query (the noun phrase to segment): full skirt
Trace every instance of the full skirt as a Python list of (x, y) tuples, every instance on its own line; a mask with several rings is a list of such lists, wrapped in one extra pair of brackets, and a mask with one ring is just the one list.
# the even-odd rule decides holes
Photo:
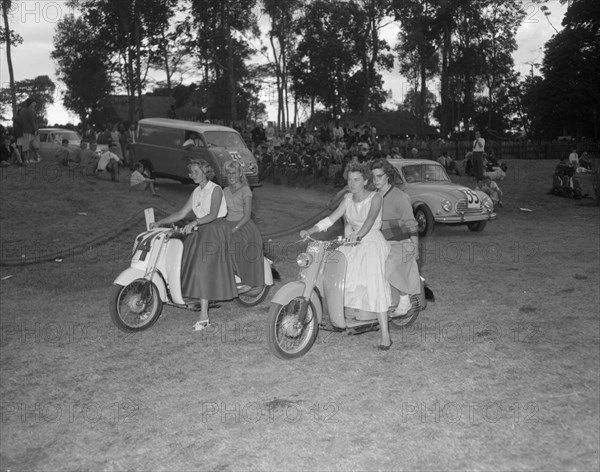
[(240, 277), (242, 284), (252, 287), (264, 286), (264, 264), (263, 243), (262, 238), (258, 229), (254, 222), (250, 220), (234, 233), (231, 232), (237, 223), (233, 221), (226, 221), (229, 232), (229, 250), (232, 256), (236, 274)]
[(379, 230), (368, 232), (361, 242), (353, 246), (342, 246), (339, 250), (345, 254), (348, 264), (345, 283), (344, 304), (347, 307), (375, 313), (387, 312), (390, 306), (391, 300), (390, 288), (385, 276), (385, 263), (389, 250), (389, 245)]
[(419, 294), (421, 290), (420, 276), (417, 261), (415, 258), (414, 246), (410, 238), (402, 241), (390, 241), (390, 245), (391, 249), (386, 261), (385, 274), (389, 283), (398, 290), (407, 294)]
[(222, 219), (218, 219), (210, 223), (199, 227), (198, 231), (193, 232), (185, 238), (182, 260), (182, 293), (185, 298), (216, 300), (227, 300), (237, 297), (237, 291), (235, 281), (234, 265), (228, 244), (228, 233), (226, 221)]

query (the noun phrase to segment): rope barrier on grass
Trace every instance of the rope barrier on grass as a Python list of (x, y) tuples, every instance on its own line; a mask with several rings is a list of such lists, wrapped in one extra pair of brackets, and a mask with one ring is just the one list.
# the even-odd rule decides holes
[[(27, 257), (24, 253), (20, 257), (8, 258), (0, 258), (0, 267), (18, 266), (22, 266), (54, 261), (58, 259), (63, 259), (81, 254), (93, 246), (99, 246), (107, 243), (123, 232), (131, 228), (140, 221), (145, 219), (144, 213), (140, 214), (137, 211), (136, 214), (112, 228), (93, 238), (76, 246), (67, 249), (54, 251), (48, 254)], [(337, 195), (330, 203), (328, 207), (302, 222), (292, 227), (283, 230), (270, 233), (261, 233), (261, 236), (266, 239), (278, 238), (292, 234), (297, 232), (304, 228), (310, 227), (337, 206), (343, 197), (343, 195)], [(155, 212), (166, 215), (171, 214), (167, 211), (160, 208), (155, 208)]]

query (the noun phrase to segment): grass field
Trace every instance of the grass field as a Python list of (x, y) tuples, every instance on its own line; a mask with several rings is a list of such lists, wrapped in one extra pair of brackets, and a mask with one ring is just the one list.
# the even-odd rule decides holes
[[(84, 178), (52, 164), (4, 169), (0, 173), (1, 260), (31, 262), (59, 253), (57, 261), (0, 267), (1, 324), (0, 339), (0, 471), (245, 470), (544, 470), (594, 471), (599, 469), (600, 268), (598, 207), (590, 200), (569, 200), (547, 195), (554, 161), (508, 161), (510, 171), (500, 187), (505, 191), (504, 207), (481, 234), (459, 227), (440, 227), (422, 243), (422, 271), (437, 298), (407, 332), (391, 332), (395, 344), (386, 354), (376, 350), (378, 332), (355, 336), (321, 331), (313, 350), (299, 360), (283, 362), (270, 354), (265, 341), (269, 302), (245, 310), (232, 301), (211, 312), (212, 328), (202, 334), (190, 330), (197, 314), (167, 306), (157, 324), (142, 334), (128, 335), (115, 329), (108, 316), (108, 291), (116, 275), (126, 267), (134, 236), (144, 228), (139, 218), (129, 227), (119, 226), (150, 206), (169, 212), (181, 206), (193, 188), (165, 181), (159, 184), (160, 199), (128, 189), (124, 172), (120, 183)], [(260, 230), (269, 234), (295, 225), (325, 208), (335, 192), (328, 188), (296, 189), (268, 184), (255, 191), (255, 211)], [(302, 247), (296, 233), (270, 242), (283, 279), (274, 288), (296, 277), (295, 255)], [(84, 243), (105, 234), (100, 244), (88, 247)]]

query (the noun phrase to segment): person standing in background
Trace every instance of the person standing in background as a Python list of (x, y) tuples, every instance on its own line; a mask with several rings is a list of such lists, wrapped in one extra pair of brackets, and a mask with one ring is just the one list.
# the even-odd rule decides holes
[(22, 140), (23, 158), (25, 162), (39, 162), (39, 157), (35, 159), (37, 153), (33, 147), (33, 142), (37, 135), (39, 129), (37, 116), (35, 111), (36, 101), (31, 97), (26, 99), (23, 109), (20, 114), (22, 124), (23, 136)]
[(569, 162), (571, 166), (576, 170), (578, 166), (579, 168), (579, 159), (576, 146), (573, 146), (572, 149), (571, 153), (569, 155)]
[(481, 185), (484, 178), (484, 167), (483, 156), (485, 149), (485, 139), (481, 137), (480, 132), (476, 130), (475, 135), (475, 139), (473, 143), (472, 153), (473, 152), (472, 158), (473, 170), (475, 177), (478, 181), (478, 185)]

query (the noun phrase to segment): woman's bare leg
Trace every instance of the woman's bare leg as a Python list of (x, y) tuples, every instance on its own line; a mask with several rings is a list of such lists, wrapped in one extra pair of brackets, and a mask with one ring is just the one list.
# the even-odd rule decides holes
[(200, 321), (205, 321), (209, 320), (208, 310), (209, 302), (207, 299), (201, 299), (201, 306)]
[(387, 312), (378, 312), (377, 317), (379, 322), (381, 334), (382, 335), (381, 342), (381, 346), (388, 346), (391, 344), (391, 340), (389, 332), (388, 316)]

